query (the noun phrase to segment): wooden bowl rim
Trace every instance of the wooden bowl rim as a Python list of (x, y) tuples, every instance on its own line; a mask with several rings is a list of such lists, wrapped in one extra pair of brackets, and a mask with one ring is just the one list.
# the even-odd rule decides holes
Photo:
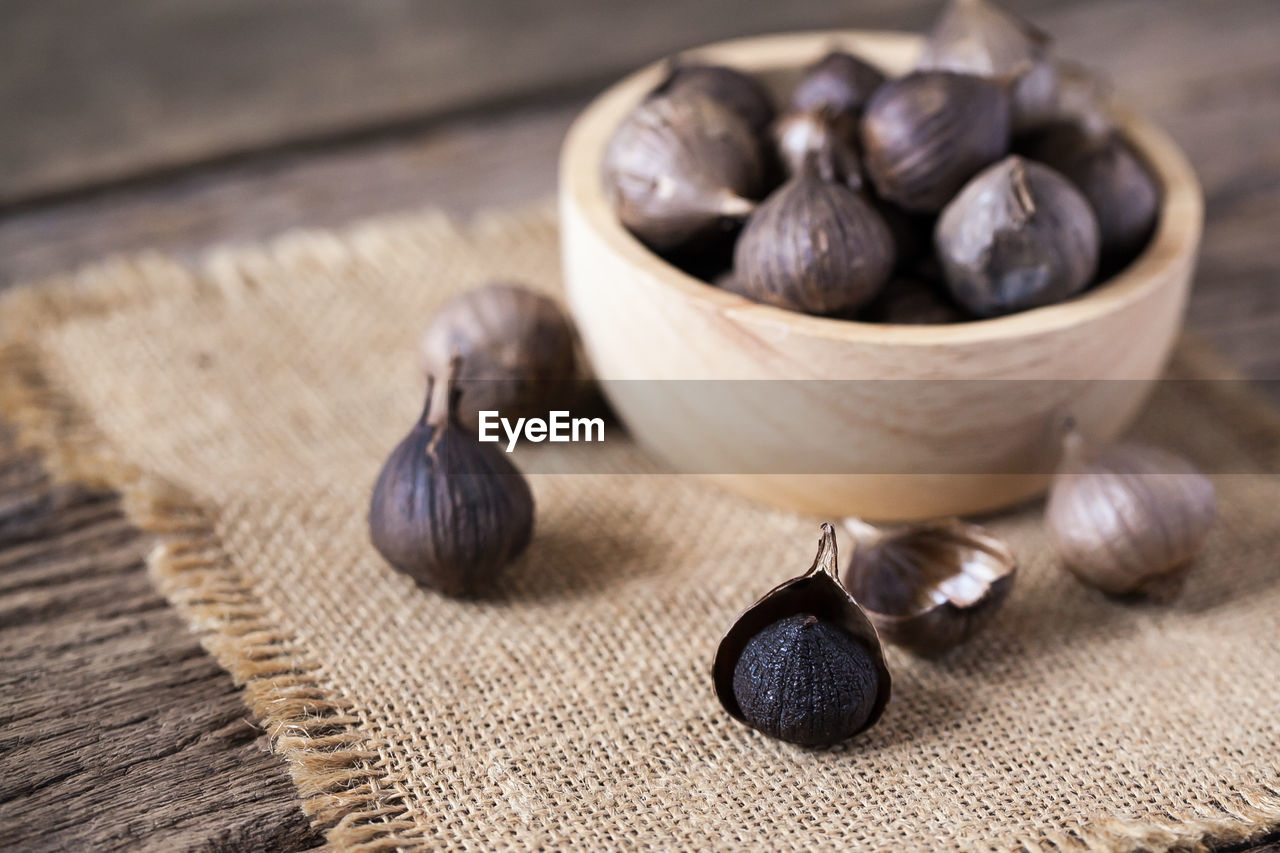
[[(1175, 143), (1158, 127), (1129, 110), (1117, 110), (1116, 122), (1162, 183), (1161, 210), (1155, 233), (1142, 253), (1121, 272), (1071, 300), (1000, 317), (936, 325), (882, 324), (809, 315), (752, 301), (695, 278), (661, 259), (623, 227), (611, 209), (602, 181), (602, 162), (606, 144), (621, 117), (663, 78), (667, 61), (661, 60), (636, 71), (597, 96), (576, 119), (566, 137), (560, 159), (562, 201), (575, 204), (583, 222), (612, 251), (690, 301), (713, 308), (734, 321), (750, 326), (845, 342), (906, 345), (973, 344), (1043, 334), (1084, 325), (1139, 301), (1161, 286), (1176, 286), (1177, 277), (1165, 273), (1191, 260), (1198, 249), (1203, 220), (1203, 193), (1192, 167)], [(718, 42), (683, 53), (755, 72), (802, 66), (838, 45), (904, 53), (918, 51), (924, 39), (916, 34), (890, 31), (838, 30), (767, 35)]]

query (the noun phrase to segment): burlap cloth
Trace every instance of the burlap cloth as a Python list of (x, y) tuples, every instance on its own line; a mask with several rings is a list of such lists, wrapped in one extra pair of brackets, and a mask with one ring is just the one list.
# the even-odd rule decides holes
[[(335, 234), (304, 233), (208, 255), (195, 272), (157, 255), (118, 260), (11, 294), (3, 303), (3, 412), (61, 475), (118, 487), (135, 522), (160, 538), (150, 563), (156, 581), (235, 678), (290, 769), (306, 808), (339, 848), (430, 847), (880, 849), (1154, 849), (1252, 837), (1280, 823), (1280, 480), (1246, 473), (1219, 477), (1221, 519), (1183, 597), (1166, 608), (1115, 604), (1071, 580), (1044, 550), (1037, 507), (990, 521), (1019, 554), (1023, 567), (1008, 604), (986, 634), (936, 664), (890, 650), (894, 698), (877, 727), (838, 749), (811, 752), (768, 740), (722, 713), (708, 671), (718, 637), (745, 605), (774, 584), (809, 567), (818, 521), (748, 504), (690, 478), (666, 475), (624, 441), (590, 451), (589, 474), (536, 474), (537, 536), (497, 599), (462, 604), (419, 589), (381, 562), (366, 540), (365, 503), (382, 458), (407, 429), (421, 402), (413, 343), (434, 306), (454, 290), (499, 274), (557, 287), (557, 244), (552, 214), (540, 208), (455, 225), (434, 214), (389, 219)], [(1280, 430), (1263, 405), (1228, 384), (1165, 397), (1142, 429), (1219, 469), (1246, 472), (1274, 464)], [(1186, 376), (1216, 376), (1212, 358), (1184, 348), (1174, 371)]]

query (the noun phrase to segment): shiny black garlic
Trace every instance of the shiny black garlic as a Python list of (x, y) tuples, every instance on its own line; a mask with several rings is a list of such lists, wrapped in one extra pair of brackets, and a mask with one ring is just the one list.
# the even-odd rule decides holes
[(804, 746), (823, 747), (839, 743), (876, 723), (890, 696), (890, 678), (876, 633), (858, 605), (836, 580), (837, 554), (834, 527), (824, 523), (817, 556), (810, 571), (775, 588), (742, 614), (720, 643), (712, 670), (719, 700), (730, 715), (769, 736)]
[(450, 596), (473, 596), (489, 591), (502, 568), (526, 548), (533, 534), (534, 502), (527, 482), (496, 444), (483, 444), (459, 422), (457, 412), (460, 394), (447, 374), (439, 380), (428, 379), (427, 406), (416, 424), (386, 460), (373, 489), (368, 518), (371, 542), (386, 561), (424, 585)]

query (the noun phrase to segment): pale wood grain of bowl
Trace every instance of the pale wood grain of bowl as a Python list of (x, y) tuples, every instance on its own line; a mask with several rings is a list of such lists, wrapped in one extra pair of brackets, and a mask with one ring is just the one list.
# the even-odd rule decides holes
[[(1031, 497), (1043, 491), (1056, 449), (1055, 423), (1068, 412), (1090, 433), (1102, 440), (1116, 436), (1132, 422), (1166, 363), (1182, 324), (1202, 229), (1203, 201), (1197, 178), (1185, 158), (1164, 133), (1134, 114), (1119, 115), (1121, 127), (1163, 183), (1160, 223), (1146, 251), (1122, 273), (1067, 302), (995, 319), (936, 326), (894, 326), (815, 317), (758, 304), (701, 282), (660, 259), (622, 228), (611, 209), (600, 177), (604, 148), (619, 122), (663, 76), (659, 62), (615, 84), (588, 107), (570, 130), (562, 151), (560, 182), (562, 256), (568, 301), (592, 365), (614, 407), (636, 439), (679, 471), (698, 472), (743, 495), (789, 509), (831, 516), (897, 520), (987, 512)], [(690, 53), (758, 74), (781, 96), (803, 67), (835, 47), (844, 47), (896, 74), (909, 69), (921, 43), (917, 36), (875, 32), (819, 32), (762, 37), (716, 44)], [(830, 383), (633, 382), (629, 380), (744, 380), (903, 380)]]

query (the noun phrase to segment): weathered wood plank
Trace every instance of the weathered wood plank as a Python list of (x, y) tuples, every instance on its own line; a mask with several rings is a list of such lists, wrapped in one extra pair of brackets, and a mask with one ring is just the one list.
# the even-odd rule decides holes
[(16, 453), (7, 436), (0, 441), (0, 697), (0, 849), (26, 850), (145, 849), (310, 849), (320, 841), (303, 816), (282, 763), (267, 750), (266, 737), (251, 721), (235, 687), (150, 584), (141, 560), (148, 543), (124, 521), (115, 496), (50, 484), (33, 455)]
[[(941, 0), (860, 0), (858, 4), (811, 0), (651, 0), (642, 4), (591, 0), (523, 0), (519, 3), (443, 0), (428, 3), (334, 0), (123, 0), (109, 4), (56, 0), (7, 0), (0, 13), (0, 203), (298, 140), (407, 121), (484, 102), (508, 100), (586, 80), (600, 80), (670, 51), (734, 35), (831, 26), (920, 27)], [(1050, 7), (1050, 0), (1011, 0), (1010, 5), (1031, 13)]]

